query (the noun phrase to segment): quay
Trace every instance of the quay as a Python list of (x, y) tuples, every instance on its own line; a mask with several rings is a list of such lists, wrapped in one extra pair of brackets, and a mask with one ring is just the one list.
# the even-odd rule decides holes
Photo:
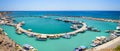
[[(63, 33), (52, 34), (48, 34), (38, 33), (27, 30), (26, 30), (21, 27), (25, 22), (24, 21), (22, 22), (18, 22), (20, 23), (16, 24), (11, 21), (10, 21), (6, 18), (2, 19), (4, 20), (0, 20), (0, 24), (6, 24), (4, 25), (14, 26), (16, 28), (16, 32), (19, 34), (24, 33), (29, 36), (35, 36), (37, 39), (37, 37), (40, 38), (38, 37), (43, 38), (59, 38), (65, 35), (66, 34), (72, 35), (76, 35), (77, 33), (86, 31), (87, 30), (87, 26), (86, 23), (82, 22), (74, 21), (76, 22), (73, 21), (75, 20), (68, 20), (69, 22), (73, 23), (74, 22), (75, 23), (83, 24), (82, 25), (82, 27), (76, 30), (71, 32)], [(64, 19), (66, 20), (68, 19)]]
[(107, 22), (114, 22), (119, 23), (120, 21), (120, 20), (115, 20), (102, 18), (98, 18), (88, 17), (80, 17), (80, 18), (92, 20), (104, 21)]
[(21, 22), (16, 25), (16, 29), (22, 33), (25, 33), (29, 36), (33, 35), (37, 37), (37, 36), (41, 36), (42, 37), (43, 36), (47, 38), (57, 38), (65, 35), (66, 34), (72, 35), (76, 34), (80, 32), (82, 32), (86, 30), (87, 30), (87, 26), (86, 23), (81, 23), (83, 26), (81, 28), (71, 32), (65, 33), (52, 34), (47, 34), (37, 33), (26, 30), (21, 27), (21, 26), (25, 23)]

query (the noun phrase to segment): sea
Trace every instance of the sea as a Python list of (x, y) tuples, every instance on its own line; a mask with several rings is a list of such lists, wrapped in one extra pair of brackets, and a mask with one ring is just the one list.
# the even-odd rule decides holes
[[(39, 41), (35, 39), (37, 38), (33, 37), (29, 37), (23, 33), (22, 35), (18, 35), (15, 30), (16, 30), (15, 27), (3, 25), (0, 25), (0, 27), (4, 29), (4, 30), (13, 41), (14, 39), (14, 41), (22, 46), (25, 44), (29, 44), (33, 46), (35, 48), (39, 50), (37, 51), (73, 51), (74, 49), (75, 48), (81, 46), (87, 46), (89, 48), (94, 48), (90, 46), (90, 45), (95, 38), (99, 36), (104, 36), (109, 37), (110, 34), (109, 33), (105, 33), (106, 30), (115, 30), (117, 25), (118, 25), (118, 23), (108, 22), (92, 20), (85, 19), (81, 18), (76, 18), (72, 17), (68, 19), (73, 20), (81, 21), (85, 22), (88, 26), (90, 26), (94, 27), (100, 30), (102, 32), (99, 32), (87, 31), (83, 33), (79, 33), (75, 36), (73, 36), (69, 39), (62, 38), (58, 39), (47, 39), (47, 41)], [(7, 15), (10, 16), (11, 16), (18, 22), (24, 21), (25, 23), (22, 27), (25, 29), (32, 29), (33, 32), (35, 32), (47, 34), (54, 34), (67, 32), (74, 31), (69, 27), (73, 24), (69, 23), (67, 23), (60, 21), (55, 20), (55, 18), (59, 18), (65, 16), (84, 16), (88, 17), (103, 18), (119, 20), (120, 18), (120, 11), (10, 11), (11, 13)], [(33, 16), (42, 16), (44, 15), (51, 15), (53, 16), (48, 16), (50, 19), (41, 18), (37, 17), (30, 17)], [(17, 17), (19, 16), (25, 16), (23, 17)]]

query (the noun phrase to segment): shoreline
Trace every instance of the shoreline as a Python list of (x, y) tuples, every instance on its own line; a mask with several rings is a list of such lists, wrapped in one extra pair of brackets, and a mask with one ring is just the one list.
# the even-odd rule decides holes
[(16, 51), (23, 50), (22, 47), (10, 38), (7, 36), (7, 33), (2, 31), (0, 34), (0, 51)]
[(118, 46), (119, 44), (120, 46), (120, 36), (112, 40), (101, 45), (97, 46), (93, 48), (91, 48), (85, 51), (95, 51), (108, 50), (112, 50)]
[[(113, 46), (114, 45), (115, 48), (117, 45), (114, 45), (115, 44), (118, 43), (119, 44), (118, 42), (120, 41), (119, 39), (120, 39), (120, 37), (118, 37), (104, 44), (102, 44), (102, 45), (98, 46), (97, 47), (93, 48), (94, 50), (101, 50), (101, 49), (108, 48), (109, 46), (110, 48), (114, 48), (110, 46)], [(115, 21), (114, 20), (112, 21), (112, 20), (108, 20), (108, 19), (101, 19), (101, 18), (99, 19), (99, 18), (96, 19), (96, 18), (90, 18), (91, 20), (107, 21), (107, 22), (120, 22), (119, 20), (118, 21)], [(13, 26), (13, 24), (7, 24), (7, 25), (12, 25)], [(16, 28), (18, 24), (14, 24), (14, 25), (16, 25)], [(18, 27), (21, 27), (21, 25), (19, 25)], [(85, 19), (89, 19), (89, 18), (85, 18)], [(27, 30), (23, 32), (26, 32)], [(114, 41), (114, 43), (112, 41)], [(108, 43), (111, 43), (111, 44)], [(52, 36), (50, 35), (50, 36)], [(118, 39), (116, 40), (116, 39)], [(83, 17), (84, 18), (84, 17)], [(22, 29), (22, 28), (21, 29)], [(24, 29), (23, 29), (24, 30)], [(119, 40), (119, 41), (118, 40)], [(111, 45), (112, 44), (112, 45)]]

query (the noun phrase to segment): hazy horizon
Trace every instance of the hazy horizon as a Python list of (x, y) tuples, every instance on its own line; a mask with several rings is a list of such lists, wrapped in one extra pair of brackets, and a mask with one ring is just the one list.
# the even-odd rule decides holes
[(0, 11), (120, 11), (120, 2), (119, 4), (120, 0), (9, 0), (11, 1), (5, 0), (1, 0), (0, 3), (1, 3), (0, 6)]

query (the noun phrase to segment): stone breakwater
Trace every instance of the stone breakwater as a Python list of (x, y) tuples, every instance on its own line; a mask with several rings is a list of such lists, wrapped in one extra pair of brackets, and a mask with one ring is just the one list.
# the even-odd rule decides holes
[(24, 23), (25, 22), (21, 22), (17, 24), (16, 24), (12, 21), (11, 21), (8, 19), (4, 17), (0, 20), (0, 24), (9, 25), (10, 26), (14, 26), (15, 27), (18, 34), (24, 33), (28, 35), (29, 36), (36, 36), (37, 37), (38, 36), (48, 38), (58, 38), (65, 35), (66, 34), (72, 35), (76, 35), (77, 33), (86, 31), (87, 30), (87, 26), (86, 23), (83, 22), (79, 23), (83, 25), (81, 28), (71, 32), (64, 33), (52, 34), (48, 34), (38, 33), (26, 30), (21, 27)]
[(92, 20), (104, 21), (109, 22), (115, 22), (119, 23), (120, 21), (120, 20), (115, 20), (102, 18), (98, 18), (88, 17), (80, 17), (80, 18)]
[(71, 32), (65, 33), (52, 34), (49, 34), (37, 33), (26, 30), (21, 27), (21, 26), (25, 23), (21, 22), (17, 24), (16, 27), (18, 33), (24, 33), (28, 35), (29, 36), (33, 35), (38, 36), (38, 35), (42, 37), (50, 38), (54, 37), (52, 38), (58, 38), (65, 35), (65, 34), (74, 35), (80, 32), (86, 31), (87, 30), (87, 26), (86, 23), (81, 22), (83, 23), (80, 24), (84, 25), (79, 29)]

